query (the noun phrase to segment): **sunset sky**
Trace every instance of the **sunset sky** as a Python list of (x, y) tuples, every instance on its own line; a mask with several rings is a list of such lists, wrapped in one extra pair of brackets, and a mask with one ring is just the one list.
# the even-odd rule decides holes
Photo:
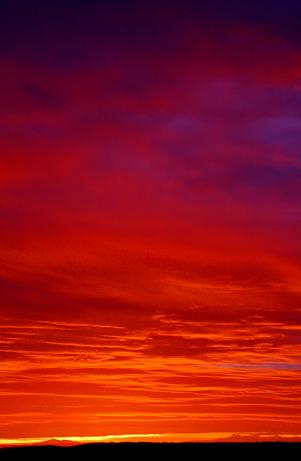
[(127, 438), (176, 440), (245, 437), (256, 439), (301, 436), (301, 0), (108, 1), (84, 0), (1, 0), (0, 15), (0, 442), (75, 437), (79, 440), (115, 435)]

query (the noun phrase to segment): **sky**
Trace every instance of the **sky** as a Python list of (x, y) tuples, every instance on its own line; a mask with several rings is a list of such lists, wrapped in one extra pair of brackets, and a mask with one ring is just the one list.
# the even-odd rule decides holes
[(178, 1), (2, 0), (0, 10), (0, 403), (0, 441), (15, 441), (73, 437), (82, 440), (110, 437), (175, 440), (237, 437), (272, 438), (301, 436), (301, 35), (300, 31), (301, 5), (300, 0), (206, 1)]

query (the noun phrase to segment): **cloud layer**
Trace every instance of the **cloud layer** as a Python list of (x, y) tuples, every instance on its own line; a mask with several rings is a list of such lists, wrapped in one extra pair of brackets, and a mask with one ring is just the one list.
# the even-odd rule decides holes
[(1, 47), (0, 107), (0, 291), (1, 337), (0, 438), (5, 439), (123, 434), (240, 433), (300, 435), (300, 311), (301, 299), (300, 268), (301, 132), (300, 86), (301, 66), (300, 37), (294, 22), (301, 5), (291, 0), (285, 9), (270, 2), (252, 2), (252, 9), (235, 2), (225, 10), (220, 3), (198, 5), (194, 2), (157, 4), (118, 2), (100, 8), (98, 2), (61, 2), (27, 3), (27, 12), (4, 5)]

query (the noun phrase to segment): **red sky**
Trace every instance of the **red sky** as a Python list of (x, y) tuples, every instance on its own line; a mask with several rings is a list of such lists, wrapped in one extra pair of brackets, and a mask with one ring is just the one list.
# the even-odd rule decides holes
[(4, 2), (1, 24), (0, 125), (0, 376), (0, 439), (13, 440), (139, 434), (162, 434), (165, 440), (230, 436), (234, 434), (256, 438), (301, 435), (301, 359), (301, 256), (300, 239), (301, 159), (301, 44), (295, 21), (300, 8), (299, 2), (252, 2), (252, 8), (232, 0), (226, 9), (221, 2), (167, 2), (165, 9), (156, 2), (113, 2), (101, 6), (93, 1), (31, 2), (25, 11), (17, 2)]

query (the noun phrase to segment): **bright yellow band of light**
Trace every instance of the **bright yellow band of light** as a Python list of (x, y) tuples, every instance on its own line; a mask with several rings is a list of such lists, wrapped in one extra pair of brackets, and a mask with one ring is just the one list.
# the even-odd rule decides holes
[(94, 436), (86, 436), (82, 437), (78, 436), (66, 436), (68, 437), (55, 436), (51, 438), (30, 438), (8, 439), (0, 439), (0, 446), (24, 445), (47, 444), (48, 441), (50, 446), (52, 444), (68, 443), (75, 444), (96, 443), (138, 441), (167, 442), (199, 442), (222, 441), (233, 440), (234, 438), (246, 441), (255, 437), (260, 441), (286, 439), (287, 440), (294, 438), (301, 438), (301, 434), (297, 436), (294, 434), (274, 434), (276, 435), (267, 434), (247, 433), (235, 434), (224, 432), (219, 432), (217, 433), (197, 433), (159, 434), (154, 433), (146, 434), (126, 434), (116, 435)]

